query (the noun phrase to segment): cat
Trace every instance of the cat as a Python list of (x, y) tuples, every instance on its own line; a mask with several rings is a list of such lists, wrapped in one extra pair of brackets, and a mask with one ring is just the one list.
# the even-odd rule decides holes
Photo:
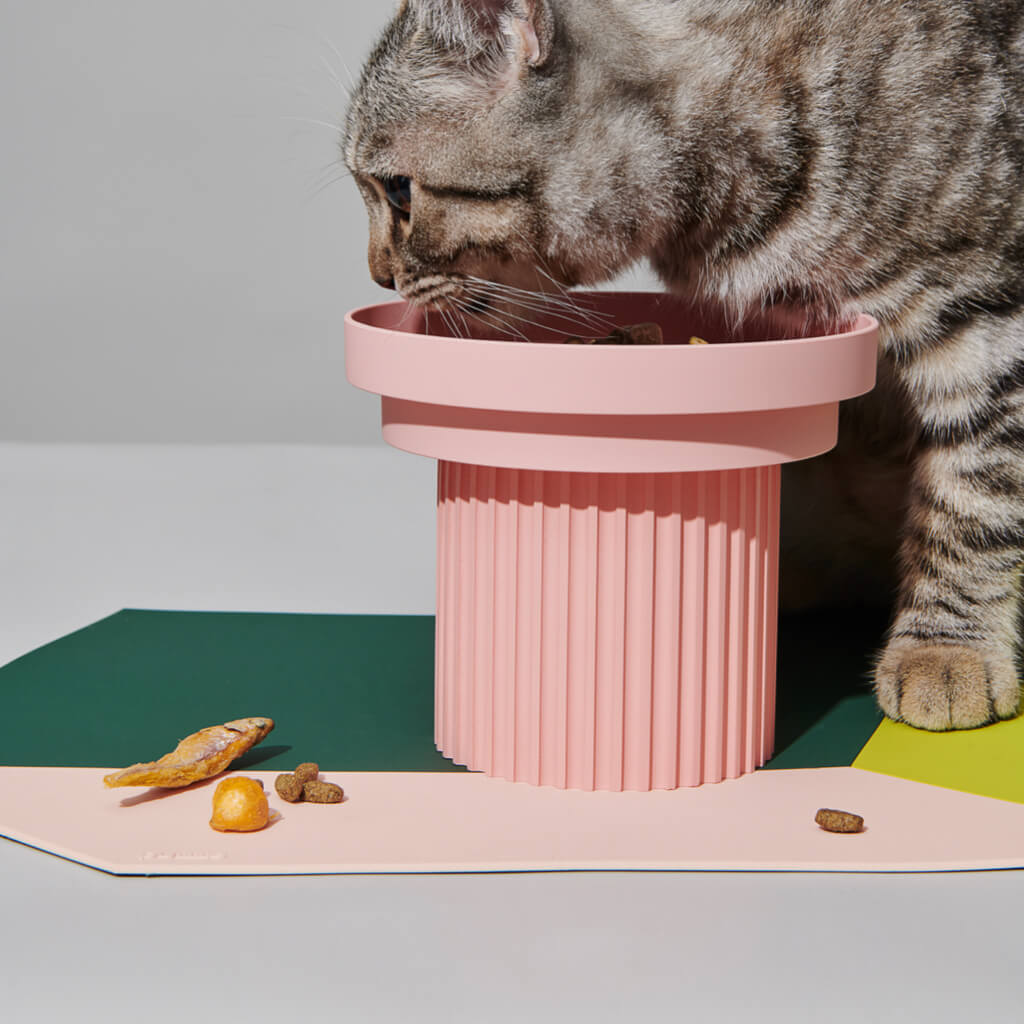
[(507, 324), (500, 299), (531, 288), (540, 307), (551, 288), (596, 284), (646, 260), (671, 292), (725, 306), (738, 318), (762, 309), (837, 325), (869, 312), (881, 325), (878, 387), (866, 398), (843, 404), (839, 444), (831, 455), (787, 468), (783, 521), (799, 539), (786, 554), (783, 592), (809, 601), (835, 593), (894, 601), (891, 626), (873, 669), (878, 704), (889, 717), (929, 730), (972, 728), (1018, 714), (1020, 689), (1016, 666), (1024, 531), (1024, 2), (1020, 0), (404, 0), (365, 65), (345, 120), (342, 153), (370, 213), (369, 268), (374, 281), (427, 308), (456, 310)]

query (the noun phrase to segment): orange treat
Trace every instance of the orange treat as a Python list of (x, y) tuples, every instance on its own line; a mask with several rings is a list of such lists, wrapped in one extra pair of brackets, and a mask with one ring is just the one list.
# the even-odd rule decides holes
[(248, 832), (264, 828), (270, 820), (268, 801), (261, 783), (257, 780), (245, 777), (232, 777), (219, 781), (213, 795), (213, 813), (209, 823), (212, 829), (224, 832), (229, 831)]

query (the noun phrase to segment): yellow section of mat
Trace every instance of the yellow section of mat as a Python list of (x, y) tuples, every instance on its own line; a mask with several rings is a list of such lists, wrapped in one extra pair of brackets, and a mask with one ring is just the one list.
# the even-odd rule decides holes
[(856, 768), (1003, 800), (1024, 803), (1024, 716), (978, 729), (943, 732), (929, 732), (887, 720), (883, 721), (852, 764)]

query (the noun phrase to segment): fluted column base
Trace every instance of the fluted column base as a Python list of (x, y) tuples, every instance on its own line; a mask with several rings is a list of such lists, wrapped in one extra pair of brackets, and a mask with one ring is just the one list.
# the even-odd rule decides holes
[(440, 751), (457, 763), (505, 779), (588, 791), (670, 789), (736, 777), (765, 763), (773, 748), (777, 619), (779, 466), (685, 473), (582, 473), (504, 469), (443, 461), (439, 463), (435, 738)]

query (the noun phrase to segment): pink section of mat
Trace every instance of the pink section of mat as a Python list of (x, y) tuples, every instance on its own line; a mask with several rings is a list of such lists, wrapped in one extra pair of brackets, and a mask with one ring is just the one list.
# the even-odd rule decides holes
[[(215, 781), (177, 792), (105, 790), (102, 769), (0, 768), (0, 835), (118, 874), (255, 874), (660, 869), (866, 871), (933, 871), (1024, 866), (1024, 806), (846, 768), (760, 772), (718, 784), (683, 790), (623, 793), (569, 791), (505, 782), (474, 773), (331, 773), (324, 776), (345, 786), (347, 801), (340, 805), (287, 805), (273, 794), (273, 772), (246, 773), (263, 780), (282, 818), (261, 833), (221, 834), (207, 827)], [(814, 812), (824, 805), (862, 814), (868, 830), (857, 835), (829, 835), (814, 825)]]

